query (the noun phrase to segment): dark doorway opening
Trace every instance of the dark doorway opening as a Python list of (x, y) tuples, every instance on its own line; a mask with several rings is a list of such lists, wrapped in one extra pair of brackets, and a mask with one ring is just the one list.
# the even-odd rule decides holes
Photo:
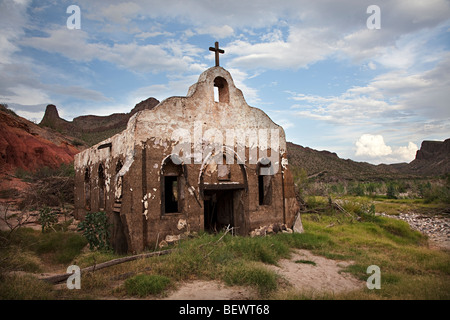
[(98, 204), (99, 208), (99, 211), (104, 211), (106, 207), (106, 203), (105, 184), (105, 174), (104, 169), (102, 164), (100, 164), (98, 170), (98, 176), (99, 196), (99, 200)]
[(233, 227), (235, 226), (234, 221), (234, 190), (206, 190), (204, 193), (204, 227), (205, 231), (212, 232), (219, 232), (228, 226)]
[(127, 253), (128, 249), (127, 241), (126, 238), (124, 230), (124, 226), (121, 219), (120, 214), (120, 207), (118, 208), (119, 212), (115, 211), (118, 209), (114, 208), (113, 217), (113, 247), (116, 253), (123, 254)]
[(178, 176), (164, 176), (164, 189), (165, 187), (164, 193), (165, 209), (165, 213), (174, 213), (179, 212), (178, 203), (179, 205), (178, 197), (179, 195)]

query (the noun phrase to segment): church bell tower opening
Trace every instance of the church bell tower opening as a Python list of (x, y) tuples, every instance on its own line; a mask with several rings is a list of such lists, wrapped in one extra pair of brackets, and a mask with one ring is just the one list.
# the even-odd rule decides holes
[(222, 77), (219, 76), (214, 79), (215, 99), (216, 102), (220, 102), (229, 103), (229, 90), (227, 80)]

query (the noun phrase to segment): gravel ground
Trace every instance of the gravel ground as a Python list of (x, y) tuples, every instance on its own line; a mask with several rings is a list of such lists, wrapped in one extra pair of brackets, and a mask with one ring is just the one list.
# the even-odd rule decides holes
[(450, 213), (432, 214), (402, 213), (398, 215), (388, 215), (384, 213), (380, 213), (380, 215), (403, 220), (407, 222), (411, 227), (411, 228), (420, 232), (428, 236), (430, 241), (435, 245), (446, 250), (450, 250)]

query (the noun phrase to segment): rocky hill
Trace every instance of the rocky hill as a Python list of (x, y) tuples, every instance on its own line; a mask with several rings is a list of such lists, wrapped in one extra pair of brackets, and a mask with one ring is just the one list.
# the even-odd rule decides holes
[(353, 180), (382, 180), (389, 179), (439, 176), (450, 173), (450, 139), (443, 141), (423, 141), (420, 150), (417, 151), (416, 158), (409, 163), (383, 164), (375, 165), (368, 163), (341, 159), (334, 153), (327, 151), (318, 151), (307, 147), (303, 147), (290, 142), (287, 143), (288, 157), (290, 165), (298, 169), (303, 168), (310, 177), (317, 177), (322, 181)]
[(56, 168), (63, 163), (69, 163), (73, 161), (75, 155), (86, 146), (82, 144), (75, 146), (70, 139), (57, 132), (43, 128), (19, 116), (4, 106), (0, 104), (0, 174), (10, 173), (19, 168), (29, 171), (33, 171), (44, 166)]
[[(317, 177), (320, 181), (332, 182), (340, 180), (378, 180), (393, 177), (398, 175), (399, 171), (397, 167), (390, 165), (374, 165), (364, 162), (357, 162), (352, 160), (339, 158), (336, 153), (325, 151), (320, 151), (287, 142), (287, 148), (289, 164), (297, 169), (304, 169), (309, 177)], [(401, 167), (407, 164), (401, 164), (397, 166)]]
[(417, 151), (415, 159), (408, 165), (408, 170), (413, 173), (416, 173), (428, 175), (440, 175), (445, 174), (450, 172), (450, 139), (446, 139), (445, 141), (422, 141), (421, 148)]
[(362, 181), (373, 180), (379, 180), (403, 178), (411, 178), (427, 176), (439, 176), (450, 173), (450, 139), (443, 141), (423, 141), (421, 149), (417, 151), (416, 158), (410, 163), (403, 163), (386, 165), (386, 164), (375, 165), (363, 162), (357, 162), (352, 160), (339, 158), (337, 154), (327, 151), (319, 151), (288, 142), (287, 147), (289, 164), (296, 170), (303, 168), (309, 177), (316, 177), (320, 180), (329, 182), (341, 180), (358, 180)]
[(76, 153), (125, 129), (129, 118), (138, 111), (153, 108), (160, 102), (152, 97), (139, 103), (128, 113), (118, 113), (107, 116), (97, 116), (89, 115), (77, 117), (71, 121), (60, 118), (56, 105), (48, 104), (43, 118), (39, 125), (20, 117), (4, 105), (0, 105), (0, 174), (12, 174), (18, 167), (28, 171), (33, 171), (44, 166), (56, 168), (62, 164), (72, 162)]
[(81, 141), (85, 142), (89, 145), (93, 145), (111, 136), (124, 130), (130, 117), (137, 112), (142, 110), (154, 108), (159, 102), (157, 99), (151, 97), (139, 103), (128, 113), (116, 113), (106, 116), (85, 115), (74, 118), (72, 122), (60, 118), (56, 106), (52, 105), (48, 105), (43, 118), (39, 125), (43, 127), (51, 128), (57, 131), (74, 137)]

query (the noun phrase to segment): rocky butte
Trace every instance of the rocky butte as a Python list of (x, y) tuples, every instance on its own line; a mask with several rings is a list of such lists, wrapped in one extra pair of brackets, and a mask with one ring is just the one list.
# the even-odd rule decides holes
[(424, 175), (440, 175), (450, 173), (450, 139), (446, 139), (445, 141), (428, 141), (426, 140), (422, 142), (421, 147), (417, 152), (414, 160), (408, 165), (408, 169), (412, 172), (417, 173)]
[[(128, 113), (116, 113), (106, 116), (87, 115), (76, 117), (71, 121), (68, 121), (61, 118), (55, 105), (49, 104), (46, 108), (44, 116), (39, 125), (51, 128), (57, 131), (71, 135), (75, 137), (79, 137), (84, 133), (98, 133), (105, 132), (110, 136), (125, 129), (129, 119), (132, 116), (139, 111), (153, 108), (160, 102), (156, 99), (151, 97), (139, 103)], [(112, 130), (113, 134), (109, 134)]]
[(71, 143), (71, 140), (56, 132), (52, 132), (16, 115), (4, 106), (0, 106), (0, 173), (10, 173), (19, 168), (29, 171), (34, 171), (45, 166), (54, 168), (58, 167), (63, 163), (71, 163), (75, 156), (80, 150)]

